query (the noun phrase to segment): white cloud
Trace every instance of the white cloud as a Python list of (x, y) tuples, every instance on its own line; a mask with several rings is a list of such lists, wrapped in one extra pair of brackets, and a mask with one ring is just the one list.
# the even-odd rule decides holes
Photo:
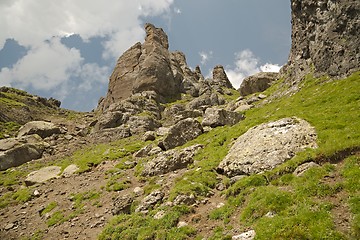
[(267, 63), (263, 65), (260, 65), (261, 63), (260, 59), (255, 56), (251, 50), (247, 49), (242, 51), (235, 54), (235, 60), (234, 65), (236, 66), (232, 68), (227, 66), (226, 71), (227, 75), (232, 84), (235, 88), (239, 88), (244, 78), (259, 72), (278, 72), (280, 69), (282, 67), (276, 64)]
[(103, 58), (115, 60), (127, 49), (136, 42), (143, 40), (145, 33), (140, 18), (144, 16), (156, 16), (171, 11), (171, 6), (174, 0), (135, 0), (131, 1), (123, 0), (109, 0), (105, 2), (101, 0), (64, 0), (60, 1), (54, 0), (0, 0), (0, 50), (2, 49), (6, 40), (10, 38), (14, 39), (21, 45), (29, 49), (26, 56), (21, 59), (11, 68), (1, 68), (0, 73), (0, 85), (12, 86), (22, 88), (32, 87), (36, 90), (48, 91), (63, 99), (75, 89), (84, 92), (89, 91), (99, 83), (103, 84), (108, 82), (109, 69), (105, 67), (100, 67), (96, 64), (84, 64), (84, 60), (77, 49), (70, 49), (61, 43), (60, 39), (77, 33), (85, 42), (93, 37), (104, 37), (104, 47)]
[(0, 85), (13, 85), (25, 88), (30, 86), (36, 89), (46, 91), (57, 87), (62, 83), (68, 80), (72, 72), (77, 71), (80, 67), (83, 60), (80, 55), (79, 51), (75, 49), (69, 49), (62, 45), (59, 38), (52, 38), (51, 40), (44, 42), (29, 50), (28, 54), (17, 62), (12, 69), (3, 68), (0, 73)]
[(172, 10), (174, 10), (174, 13), (179, 14), (183, 13), (182, 12), (181, 9), (180, 9), (176, 7)]
[(159, 0), (155, 1), (147, 0), (136, 0), (132, 1), (120, 0), (107, 0), (106, 3), (101, 0), (94, 0), (90, 1), (86, 0), (64, 0), (60, 1), (52, 0), (14, 0), (3, 2), (0, 11), (0, 50), (7, 38), (15, 38), (22, 46), (32, 46), (41, 43), (44, 39), (48, 39), (53, 36), (65, 36), (72, 33), (78, 34), (84, 39), (96, 36), (111, 36), (123, 31), (139, 27), (140, 23), (139, 16), (155, 16), (169, 10), (173, 0)]
[(207, 51), (202, 51), (200, 52), (199, 53), (200, 57), (200, 61), (201, 65), (205, 65), (213, 56), (213, 52), (211, 51), (205, 52)]
[(281, 68), (282, 67), (277, 64), (266, 63), (266, 64), (260, 67), (261, 72), (279, 72)]

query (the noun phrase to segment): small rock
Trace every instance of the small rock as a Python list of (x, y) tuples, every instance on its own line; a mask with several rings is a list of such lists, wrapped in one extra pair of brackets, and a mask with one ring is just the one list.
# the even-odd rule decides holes
[(64, 136), (65, 139), (69, 141), (73, 139), (73, 136), (68, 134)]
[(222, 182), (218, 184), (217, 183), (216, 188), (217, 190), (222, 191), (226, 189), (226, 187)]
[(166, 212), (162, 210), (158, 212), (154, 215), (154, 217), (153, 218), (158, 220), (163, 218), (166, 214)]
[(168, 134), (169, 130), (169, 128), (165, 127), (161, 127), (157, 129), (156, 134), (159, 136), (164, 136)]
[(187, 225), (189, 224), (183, 221), (180, 221), (177, 225), (178, 228), (189, 226)]
[(37, 197), (41, 195), (39, 191), (37, 190), (36, 189), (33, 193), (34, 196)]
[(79, 167), (77, 165), (73, 164), (70, 165), (64, 169), (63, 173), (60, 175), (64, 177), (69, 177), (71, 176), (79, 170)]
[(224, 206), (225, 206), (225, 204), (221, 202), (222, 203), (217, 204), (216, 207), (216, 208), (220, 208)]
[(254, 230), (250, 230), (250, 231), (245, 232), (239, 235), (234, 236), (233, 235), (232, 240), (253, 240), (255, 238), (256, 232)]
[(7, 231), (15, 227), (15, 224), (13, 223), (9, 223), (5, 226), (4, 230)]
[(276, 213), (271, 211), (269, 212), (265, 215), (265, 217), (272, 218), (276, 216)]
[(267, 98), (267, 95), (263, 94), (259, 94), (258, 97), (258, 98), (263, 99)]
[(141, 212), (145, 213), (163, 199), (165, 195), (164, 193), (158, 190), (155, 190), (143, 199), (138, 207), (135, 211), (136, 212)]
[(319, 165), (314, 162), (310, 162), (302, 164), (296, 168), (293, 174), (298, 177), (303, 175), (305, 172), (311, 168), (316, 167), (320, 167), (320, 165)]
[(136, 196), (141, 196), (144, 192), (144, 190), (143, 189), (139, 187), (135, 187), (133, 191), (134, 192)]
[(196, 203), (196, 199), (194, 195), (195, 194), (187, 195), (183, 194), (185, 195), (179, 195), (174, 199), (173, 203), (175, 206), (178, 205), (183, 205), (181, 204), (187, 205), (191, 205)]
[(145, 132), (142, 138), (142, 140), (147, 141), (154, 141), (156, 139), (155, 134), (155, 132), (153, 131), (147, 131), (149, 132)]

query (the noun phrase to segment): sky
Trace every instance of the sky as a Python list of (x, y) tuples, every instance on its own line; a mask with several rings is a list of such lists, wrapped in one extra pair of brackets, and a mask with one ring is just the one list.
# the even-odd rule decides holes
[(188, 65), (192, 68), (199, 65), (204, 76), (211, 76), (211, 71), (215, 65), (223, 65), (228, 76), (234, 87), (238, 88), (245, 77), (261, 71), (278, 71), (287, 61), (291, 44), (290, 0), (152, 0), (0, 0), (0, 86), (8, 86), (18, 88), (43, 97), (53, 97), (60, 100), (64, 108), (81, 111), (90, 111), (96, 107), (100, 97), (106, 95), (109, 78), (119, 56), (137, 42), (143, 42), (145, 37), (144, 24), (148, 22), (164, 29), (168, 36), (171, 51), (179, 50), (185, 53)]

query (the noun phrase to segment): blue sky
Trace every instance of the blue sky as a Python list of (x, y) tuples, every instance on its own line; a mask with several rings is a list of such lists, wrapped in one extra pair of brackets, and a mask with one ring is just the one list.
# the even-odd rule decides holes
[(89, 111), (96, 107), (98, 99), (106, 94), (109, 77), (118, 57), (127, 49), (137, 42), (143, 42), (145, 34), (143, 27), (144, 23), (150, 22), (164, 29), (169, 36), (170, 50), (179, 50), (184, 52), (190, 67), (200, 66), (204, 75), (210, 75), (213, 67), (219, 64), (223, 65), (234, 86), (238, 88), (243, 78), (260, 71), (277, 71), (287, 60), (291, 43), (290, 0), (155, 0), (61, 0), (0, 0), (0, 68), (0, 86), (9, 86), (19, 88), (44, 97), (54, 97), (62, 101), (62, 107), (82, 111)]

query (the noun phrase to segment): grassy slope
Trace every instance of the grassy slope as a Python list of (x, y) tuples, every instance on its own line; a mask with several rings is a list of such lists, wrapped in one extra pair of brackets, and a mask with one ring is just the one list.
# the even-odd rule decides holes
[[(232, 127), (219, 127), (199, 137), (186, 145), (201, 143), (206, 146), (196, 157), (196, 162), (185, 175), (178, 179), (170, 193), (170, 200), (180, 193), (193, 193), (199, 198), (204, 197), (222, 180), (225, 185), (229, 185), (229, 180), (225, 176), (220, 180), (215, 170), (219, 163), (225, 156), (233, 140), (255, 125), (285, 117), (296, 116), (304, 119), (311, 123), (317, 130), (319, 148), (315, 150), (308, 150), (301, 153), (291, 160), (279, 167), (262, 175), (257, 175), (244, 178), (227, 189), (224, 193), (227, 197), (227, 202), (225, 206), (212, 212), (208, 217), (213, 220), (219, 221), (219, 227), (214, 232), (213, 239), (229, 239), (221, 230), (236, 228), (243, 230), (250, 228), (256, 229), (258, 239), (355, 239), (359, 237), (360, 211), (359, 201), (360, 197), (359, 186), (360, 173), (359, 169), (360, 158), (356, 156), (349, 157), (339, 166), (326, 163), (335, 160), (360, 147), (360, 72), (342, 80), (327, 82), (320, 79), (307, 78), (299, 92), (291, 96), (287, 96), (260, 107), (247, 111), (245, 120)], [(160, 224), (157, 219), (147, 218), (147, 224), (129, 226), (139, 216), (135, 215), (116, 217), (117, 221), (110, 223), (100, 238), (105, 239), (131, 239), (129, 232), (135, 236), (141, 236), (146, 230), (145, 225)], [(350, 224), (351, 230), (344, 232), (339, 231), (334, 224), (332, 212), (336, 210), (336, 204), (331, 202), (328, 198), (333, 198), (350, 209), (353, 219)], [(299, 164), (312, 160), (322, 163), (322, 167), (308, 171), (304, 177), (294, 177), (291, 173)], [(153, 237), (157, 239), (168, 239), (155, 229), (146, 239)], [(338, 181), (334, 184), (327, 183), (324, 179), (335, 174)], [(276, 216), (272, 218), (264, 216), (269, 212), (273, 212)], [(229, 221), (234, 215), (238, 219), (234, 222)], [(123, 224), (127, 225), (125, 234), (122, 229)], [(194, 233), (190, 231), (188, 237), (193, 238)], [(276, 91), (275, 85), (268, 93)], [(172, 225), (169, 229), (176, 229), (176, 225)], [(181, 236), (180, 231), (177, 239), (182, 239)], [(201, 235), (195, 238), (201, 239)]]
[[(334, 165), (326, 162), (343, 159), (345, 155), (350, 155), (352, 149), (358, 150), (360, 146), (360, 72), (345, 79), (329, 82), (309, 77), (304, 83), (301, 91), (291, 96), (287, 96), (260, 107), (247, 111), (245, 120), (234, 126), (219, 127), (186, 144), (188, 146), (197, 143), (205, 144), (205, 148), (197, 154), (196, 161), (182, 177), (176, 180), (170, 194), (170, 200), (180, 193), (194, 193), (198, 199), (204, 198), (221, 181), (229, 188), (223, 192), (227, 200), (225, 206), (212, 212), (208, 217), (213, 221), (218, 221), (219, 228), (214, 231), (212, 239), (228, 239), (225, 231), (235, 228), (240, 231), (252, 228), (256, 230), (258, 239), (356, 239), (360, 237), (360, 182), (360, 158), (352, 155), (340, 164)], [(305, 151), (281, 166), (265, 174), (246, 177), (230, 186), (229, 179), (216, 173), (215, 169), (227, 153), (233, 140), (255, 125), (289, 116), (297, 116), (310, 122), (317, 129), (319, 149)], [(165, 207), (166, 217), (160, 221), (151, 218), (158, 210), (152, 210), (146, 218), (136, 213), (117, 216), (110, 222), (99, 239), (179, 239), (192, 238), (201, 239), (193, 228), (189, 227), (177, 229), (176, 224), (179, 217), (192, 211), (186, 207)], [(143, 146), (135, 137), (107, 145), (92, 146), (88, 149), (79, 151), (72, 157), (62, 161), (63, 167), (73, 162), (79, 164), (82, 171), (86, 171), (92, 164), (98, 164), (105, 159), (129, 158), (131, 153)], [(344, 232), (337, 229), (333, 221), (334, 216), (333, 212), (337, 209), (337, 204), (328, 200), (333, 198), (344, 205), (351, 213), (351, 230)], [(294, 177), (291, 173), (299, 164), (312, 160), (323, 164), (321, 168), (313, 169), (306, 173), (305, 177)], [(0, 174), (1, 185), (12, 185), (7, 180), (16, 178), (16, 172)], [(328, 176), (338, 176), (336, 184), (327, 182)], [(276, 217), (270, 218), (263, 216), (272, 211)], [(268, 94), (277, 90), (276, 85), (268, 91)], [(148, 184), (153, 180), (148, 179)], [(123, 168), (121, 162), (119, 168)], [(142, 168), (140, 163), (137, 167)]]

